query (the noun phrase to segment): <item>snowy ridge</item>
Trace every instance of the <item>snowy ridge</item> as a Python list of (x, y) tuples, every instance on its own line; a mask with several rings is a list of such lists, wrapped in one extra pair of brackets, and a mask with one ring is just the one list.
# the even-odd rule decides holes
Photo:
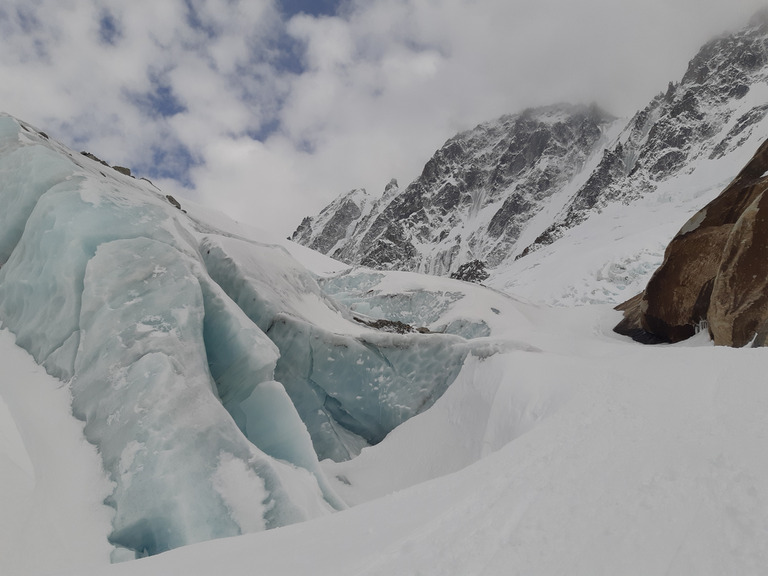
[[(591, 123), (582, 124), (585, 108), (561, 106), (542, 108), (498, 119), (452, 138), (426, 163), (422, 176), (378, 208), (356, 224), (355, 232), (327, 253), (343, 261), (381, 269), (410, 270), (446, 276), (462, 264), (475, 259), (485, 261), (490, 268), (492, 286), (515, 289), (535, 280), (520, 272), (548, 264), (549, 255), (570, 250), (580, 233), (572, 229), (618, 204), (664, 203), (669, 196), (683, 203), (692, 187), (709, 200), (726, 175), (735, 175), (768, 133), (768, 18), (760, 12), (744, 29), (708, 42), (691, 61), (686, 73), (629, 120), (613, 120), (592, 108)], [(668, 242), (675, 232), (666, 230), (659, 236), (645, 238), (637, 252), (599, 266), (631, 267), (628, 279), (661, 262), (646, 252)], [(583, 286), (570, 286), (558, 294), (526, 295), (548, 303), (616, 301), (617, 293), (612, 287), (586, 293)], [(573, 267), (589, 268), (592, 279), (607, 272), (596, 270), (597, 262), (590, 258)], [(532, 257), (536, 252), (555, 242), (558, 248)], [(296, 241), (306, 243), (297, 230)], [(581, 261), (587, 254), (571, 254)]]
[(604, 153), (599, 166), (544, 232), (521, 253), (525, 255), (494, 271), (488, 285), (547, 303), (563, 305), (623, 301), (642, 291), (652, 272), (661, 264), (665, 248), (688, 218), (720, 194), (768, 137), (768, 80), (768, 19), (759, 15), (745, 30), (709, 42), (691, 62), (685, 77), (638, 114)]
[(605, 151), (600, 164), (553, 223), (524, 251), (523, 255), (562, 236), (563, 231), (576, 225), (611, 202), (627, 202), (655, 192), (662, 181), (696, 171), (700, 164), (725, 157), (738, 151), (756, 131), (763, 138), (767, 135), (768, 95), (768, 21), (758, 15), (747, 28), (731, 35), (716, 39), (706, 44), (689, 64), (687, 72), (679, 83), (670, 83), (666, 93), (660, 94), (645, 108), (633, 117), (615, 143)]
[(315, 219), (305, 218), (291, 239), (323, 254), (333, 254), (351, 235), (358, 220), (367, 216), (371, 211), (372, 200), (365, 189), (354, 189), (335, 200), (321, 211)]

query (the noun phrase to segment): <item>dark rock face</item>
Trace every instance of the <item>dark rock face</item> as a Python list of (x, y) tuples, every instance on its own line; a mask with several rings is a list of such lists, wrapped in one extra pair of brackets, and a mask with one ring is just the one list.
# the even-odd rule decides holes
[(105, 166), (110, 167), (110, 165), (93, 154), (89, 152), (85, 151), (82, 151), (81, 154), (95, 161), (100, 163)]
[(768, 177), (753, 185), (755, 192), (759, 191), (759, 195), (738, 220), (734, 227), (723, 252), (722, 263), (714, 282), (708, 315), (711, 331), (717, 344), (733, 346), (743, 346), (753, 340), (755, 346), (765, 346), (768, 339), (768, 194)]
[(487, 279), (490, 275), (486, 270), (486, 264), (482, 261), (478, 260), (474, 260), (461, 265), (455, 273), (451, 274), (451, 278), (469, 282), (480, 283)]
[(357, 322), (381, 331), (401, 334), (405, 334), (414, 332), (429, 333), (428, 329), (416, 329), (409, 325), (401, 321), (384, 319), (368, 320), (357, 317), (353, 317), (353, 320)]
[(318, 236), (310, 245), (310, 247), (323, 253), (329, 252), (336, 244), (340, 240), (345, 238), (347, 229), (349, 225), (360, 217), (361, 213), (360, 207), (352, 199), (346, 199), (339, 207), (339, 209), (335, 212), (326, 225), (321, 236)]
[(113, 169), (124, 175), (128, 176), (132, 176), (130, 168), (125, 167), (115, 165), (117, 166), (113, 166)]
[[(109, 167), (124, 175), (133, 177), (129, 168), (121, 166), (111, 166), (106, 162), (91, 153), (86, 151), (82, 151), (81, 154), (107, 167)], [(47, 134), (39, 133), (47, 139), (48, 139)]]
[(306, 217), (292, 235), (290, 239), (325, 254), (331, 254), (338, 243), (346, 239), (350, 232), (350, 227), (361, 217), (369, 202), (368, 193), (363, 189), (354, 189), (338, 198), (320, 212), (316, 218)]
[(667, 342), (675, 342), (691, 337), (705, 320), (716, 345), (743, 346), (754, 338), (757, 345), (764, 345), (768, 337), (768, 194), (768, 141), (766, 141), (732, 183), (714, 200), (692, 217), (668, 245), (662, 265), (653, 275), (644, 292), (622, 305), (626, 317), (614, 330), (639, 339), (654, 339)]
[(177, 209), (182, 210), (181, 204), (171, 195), (166, 195), (166, 199), (167, 199), (169, 203), (176, 207)]
[[(370, 210), (361, 210), (356, 217), (350, 210), (345, 213), (357, 219), (353, 232), (340, 242), (340, 235), (325, 234), (329, 241), (319, 242), (316, 220), (302, 222), (292, 239), (321, 250), (345, 262), (386, 269), (400, 269), (447, 275), (468, 261), (483, 260), (493, 267), (512, 255), (517, 239), (527, 223), (546, 203), (549, 198), (564, 187), (598, 148), (605, 128), (613, 119), (595, 107), (562, 105), (529, 110), (480, 125), (451, 139), (426, 163), (420, 176), (403, 191), (391, 186)], [(342, 210), (343, 199), (338, 199), (331, 205)], [(342, 221), (349, 231), (350, 218)], [(309, 236), (306, 231), (311, 224), (312, 231)]]

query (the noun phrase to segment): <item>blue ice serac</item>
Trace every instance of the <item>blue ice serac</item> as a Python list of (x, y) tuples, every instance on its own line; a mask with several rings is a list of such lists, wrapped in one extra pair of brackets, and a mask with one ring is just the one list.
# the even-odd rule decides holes
[[(181, 545), (238, 534), (253, 528), (237, 512), (238, 507), (261, 510), (260, 526), (270, 529), (345, 508), (318, 465), (321, 459), (345, 460), (383, 439), (394, 427), (432, 405), (453, 381), (474, 345), (471, 338), (487, 335), (487, 326), (467, 322), (445, 327), (444, 333), (396, 333), (374, 329), (354, 318), (380, 315), (417, 325), (433, 321), (454, 295), (418, 295), (400, 299), (375, 298), (362, 288), (376, 276), (367, 270), (320, 282), (282, 247), (232, 236), (179, 210), (149, 183), (129, 177), (56, 143), (32, 127), (7, 115), (0, 120), (0, 321), (49, 373), (70, 384), (73, 414), (85, 422), (86, 439), (97, 446), (114, 489), (108, 501), (115, 511), (112, 535), (116, 559), (161, 552)], [(252, 481), (254, 490), (237, 501), (221, 487), (233, 470)]]

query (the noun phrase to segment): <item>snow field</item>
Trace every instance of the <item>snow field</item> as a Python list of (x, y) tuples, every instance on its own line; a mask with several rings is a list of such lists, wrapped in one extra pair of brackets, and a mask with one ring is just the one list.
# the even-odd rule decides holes
[(112, 488), (104, 473), (95, 447), (87, 443), (83, 436), (83, 424), (71, 415), (69, 387), (50, 376), (23, 350), (15, 345), (13, 335), (6, 330), (0, 330), (0, 480), (0, 574), (7, 576), (53, 573), (90, 565), (102, 566), (109, 562), (112, 547), (107, 540), (114, 511), (102, 503)]
[(203, 543), (139, 561), (79, 573), (148, 575), (178, 573), (195, 575), (221, 571), (234, 575), (251, 573), (255, 569), (272, 575), (310, 573), (322, 575), (613, 574), (759, 574), (768, 563), (768, 464), (763, 447), (768, 431), (768, 394), (762, 376), (768, 350), (715, 348), (701, 336), (686, 345), (645, 347), (609, 333), (617, 313), (605, 307), (551, 310), (542, 315), (535, 339), (541, 351), (516, 351), (482, 360), (471, 357), (453, 387), (428, 411), (406, 422), (377, 446), (364, 449), (360, 457), (342, 464), (322, 463), (341, 495), (356, 507), (333, 515), (263, 533)]

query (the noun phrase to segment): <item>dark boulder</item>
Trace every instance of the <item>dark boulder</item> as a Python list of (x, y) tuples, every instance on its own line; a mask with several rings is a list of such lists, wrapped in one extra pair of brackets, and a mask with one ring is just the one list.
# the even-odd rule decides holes
[(710, 329), (717, 344), (741, 347), (753, 340), (755, 345), (764, 346), (768, 335), (768, 252), (768, 193), (768, 179), (763, 179), (762, 188), (763, 192), (745, 211), (735, 225), (723, 252), (722, 262), (713, 286), (708, 315)]
[(698, 327), (706, 324), (717, 345), (742, 346), (755, 339), (756, 344), (763, 345), (768, 338), (768, 197), (765, 193), (768, 189), (768, 142), (767, 140), (729, 186), (714, 200), (692, 217), (675, 236), (666, 249), (663, 263), (650, 280), (644, 292), (616, 308), (624, 311), (625, 318), (614, 330), (640, 340), (681, 341), (693, 335)]
[(469, 282), (480, 283), (487, 279), (490, 275), (486, 270), (486, 262), (479, 260), (473, 260), (459, 266), (458, 270), (450, 275), (451, 278)]
[(166, 198), (170, 204), (171, 204), (180, 210), (182, 209), (181, 204), (171, 195), (166, 195)]

